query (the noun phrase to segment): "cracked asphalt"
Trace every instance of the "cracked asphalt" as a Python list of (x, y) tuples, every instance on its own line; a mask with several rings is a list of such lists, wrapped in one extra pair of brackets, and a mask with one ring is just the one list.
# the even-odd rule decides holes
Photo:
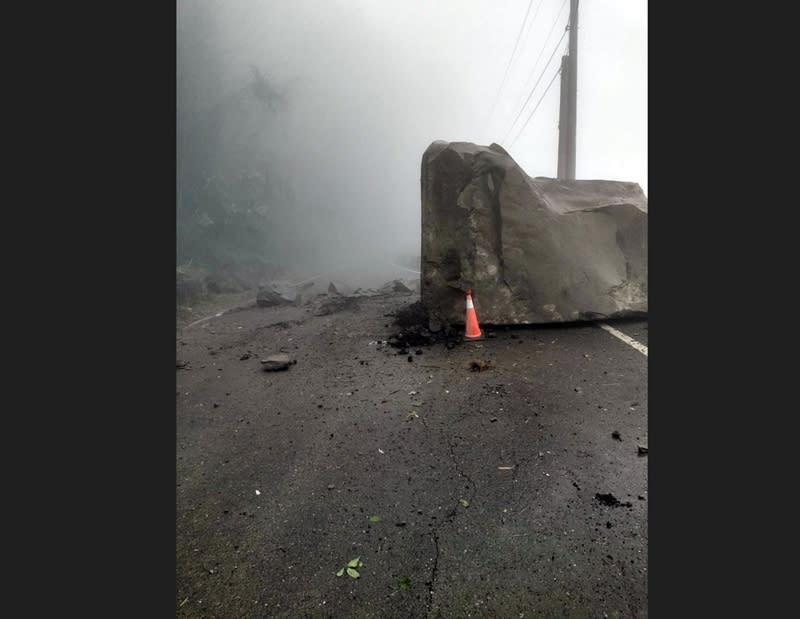
[[(363, 299), (356, 308), (318, 317), (305, 308), (246, 308), (177, 332), (177, 369), (176, 608), (179, 617), (647, 617), (647, 456), (638, 455), (637, 445), (647, 445), (647, 357), (593, 324), (493, 330), (495, 337), (449, 349), (440, 344), (403, 355), (379, 343), (397, 331), (388, 315), (417, 299), (412, 294)], [(258, 359), (284, 350), (298, 362), (285, 372), (263, 373)], [(647, 321), (612, 322), (620, 330), (646, 345)], [(334, 574), (356, 556), (363, 562), (358, 579)], [(467, 369), (472, 359), (492, 359), (493, 367), (480, 373)], [(613, 507), (596, 498), (610, 492), (621, 504)]]

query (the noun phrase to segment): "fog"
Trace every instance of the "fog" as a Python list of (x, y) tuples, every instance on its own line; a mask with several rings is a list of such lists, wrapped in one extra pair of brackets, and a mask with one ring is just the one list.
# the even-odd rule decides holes
[[(179, 0), (177, 8), (177, 261), (213, 267), (238, 261), (252, 261), (311, 274), (321, 270), (370, 274), (376, 278), (397, 274), (395, 264), (420, 253), (420, 159), (432, 140), (501, 143), (531, 176), (556, 176), (559, 80), (554, 82), (524, 130), (516, 136), (558, 68), (567, 40), (565, 36), (547, 69), (542, 72), (564, 29), (570, 4), (561, 0), (534, 0), (512, 64), (505, 74), (528, 6), (527, 0), (500, 2), (493, 0), (325, 0)], [(576, 177), (639, 182), (647, 192), (647, 62), (646, 3), (640, 0), (588, 0), (580, 5)], [(512, 124), (538, 75), (541, 80), (516, 124)]]

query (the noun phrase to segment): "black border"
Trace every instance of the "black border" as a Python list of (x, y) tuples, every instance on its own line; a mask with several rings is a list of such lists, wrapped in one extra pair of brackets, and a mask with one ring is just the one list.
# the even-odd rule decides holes
[(774, 313), (776, 298), (789, 282), (776, 272), (786, 258), (775, 253), (796, 243), (781, 237), (781, 204), (786, 204), (786, 184), (792, 178), (766, 139), (782, 119), (780, 96), (772, 87), (781, 70), (774, 61), (777, 14), (752, 7), (738, 14), (734, 6), (700, 3), (690, 5), (649, 2), (649, 352), (649, 613), (653, 618), (692, 617), (785, 616), (778, 608), (782, 592), (777, 583), (784, 580), (780, 544), (760, 539), (767, 530), (780, 534), (790, 526), (770, 505), (771, 482), (788, 464), (772, 465), (780, 439), (770, 442), (784, 407), (773, 408), (772, 388), (759, 376), (779, 355), (768, 348), (769, 340), (780, 339), (782, 321)]
[(20, 397), (7, 400), (4, 445), (16, 469), (6, 505), (15, 523), (7, 528), (12, 554), (8, 561), (19, 584), (10, 593), (37, 615), (57, 615), (96, 608), (98, 616), (141, 617), (170, 615), (175, 609), (175, 411), (174, 406), (175, 112), (175, 6), (169, 3), (103, 4), (64, 4), (9, 9), (4, 25), (18, 36), (8, 59), (21, 79), (17, 85), (6, 84), (16, 109), (6, 117), (15, 169), (10, 175), (23, 191), (7, 204), (8, 213), (20, 218), (5, 227), (6, 238), (20, 243), (6, 262), (10, 270), (30, 269), (12, 284), (15, 320), (6, 322), (19, 347), (6, 357), (28, 374), (26, 384), (12, 376), (9, 385)]

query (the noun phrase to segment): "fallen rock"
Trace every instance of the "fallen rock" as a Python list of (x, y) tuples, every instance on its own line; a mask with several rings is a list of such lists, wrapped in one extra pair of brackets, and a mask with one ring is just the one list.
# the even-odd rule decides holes
[(641, 455), (647, 455), (648, 453), (648, 447), (646, 446), (638, 445), (638, 454)]
[(421, 301), (433, 317), (455, 324), (464, 324), (464, 289), (472, 288), (476, 311), (482, 324), (525, 324), (559, 322), (642, 315), (647, 314), (647, 198), (636, 183), (595, 180), (570, 181), (528, 176), (503, 148), (495, 144), (488, 147), (469, 143), (436, 141), (427, 148), (422, 158), (422, 260)]
[(273, 355), (261, 360), (262, 368), (265, 371), (279, 371), (288, 370), (290, 366), (297, 362), (292, 360), (291, 360), (288, 354), (281, 353)]

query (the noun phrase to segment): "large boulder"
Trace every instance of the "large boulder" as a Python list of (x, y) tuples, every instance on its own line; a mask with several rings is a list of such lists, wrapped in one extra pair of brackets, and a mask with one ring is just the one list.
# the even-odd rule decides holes
[(476, 310), (481, 324), (532, 324), (644, 315), (647, 311), (647, 199), (637, 183), (595, 180), (570, 181), (528, 176), (503, 148), (495, 144), (487, 147), (469, 143), (437, 141), (430, 145), (422, 157), (422, 262), (421, 301), (431, 316), (451, 323), (464, 323), (466, 288), (472, 288)]

